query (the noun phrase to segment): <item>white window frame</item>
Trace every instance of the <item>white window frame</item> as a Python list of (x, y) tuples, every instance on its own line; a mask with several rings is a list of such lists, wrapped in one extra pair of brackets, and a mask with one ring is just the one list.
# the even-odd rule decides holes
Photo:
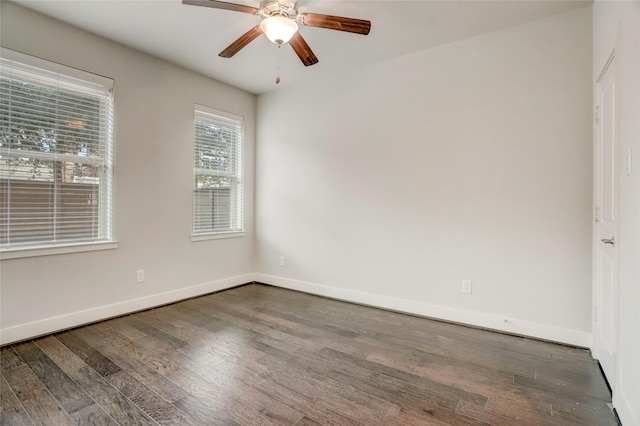
[[(194, 120), (193, 151), (194, 157), (192, 215), (192, 230), (191, 241), (197, 241), (226, 238), (244, 237), (246, 233), (244, 226), (244, 120), (241, 116), (196, 104), (194, 111)], [(212, 229), (202, 231), (197, 229), (198, 214), (197, 201), (197, 192), (203, 189), (198, 187), (197, 177), (204, 175), (233, 179), (231, 188), (229, 214), (231, 225), (229, 229), (216, 230)], [(236, 144), (234, 148), (233, 169), (231, 173), (209, 169), (198, 168), (198, 149), (196, 137), (196, 126), (199, 121), (207, 122), (217, 125), (223, 125), (227, 124), (231, 127), (236, 127), (237, 131), (235, 139)]]
[[(110, 249), (117, 249), (117, 242), (114, 238), (113, 215), (113, 97), (108, 97), (103, 105), (105, 112), (99, 138), (103, 147), (103, 154), (100, 160), (86, 160), (100, 165), (103, 173), (100, 173), (98, 237), (86, 240), (56, 241), (46, 241), (18, 244), (0, 245), (0, 260), (8, 259)], [(93, 85), (103, 91), (113, 92), (113, 83), (112, 79), (28, 55), (5, 48), (0, 48), (1, 75), (17, 80), (35, 83), (42, 86), (55, 87), (72, 91), (86, 91), (86, 85)], [(54, 161), (77, 161), (78, 157), (72, 155), (30, 152), (31, 156)], [(0, 155), (9, 153), (10, 149), (0, 147)]]

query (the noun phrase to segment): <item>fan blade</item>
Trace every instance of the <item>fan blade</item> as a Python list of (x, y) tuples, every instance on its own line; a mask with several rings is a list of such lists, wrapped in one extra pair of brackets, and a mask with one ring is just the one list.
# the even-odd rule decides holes
[(298, 15), (298, 22), (304, 25), (309, 26), (355, 33), (365, 35), (369, 34), (371, 26), (371, 22), (367, 20), (348, 18), (321, 14), (307, 13), (302, 13)]
[(309, 66), (318, 63), (318, 59), (312, 51), (300, 33), (296, 32), (289, 42), (289, 43), (295, 52), (301, 60), (305, 66)]
[(219, 54), (220, 57), (229, 58), (233, 57), (237, 53), (243, 48), (263, 33), (263, 32), (259, 25), (254, 27), (247, 32), (236, 40)]
[(257, 8), (238, 4), (215, 0), (183, 0), (182, 3), (186, 5), (190, 5), (208, 7), (228, 10), (246, 13), (252, 14), (256, 14), (260, 10)]

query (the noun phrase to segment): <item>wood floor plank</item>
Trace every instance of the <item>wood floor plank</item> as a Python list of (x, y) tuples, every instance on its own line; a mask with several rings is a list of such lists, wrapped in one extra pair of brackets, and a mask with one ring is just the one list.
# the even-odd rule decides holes
[(0, 348), (0, 370), (5, 371), (19, 366), (25, 364), (20, 358), (14, 351), (13, 347), (9, 346), (4, 347)]
[(108, 376), (107, 379), (111, 385), (117, 389), (130, 400), (143, 410), (146, 414), (159, 424), (189, 426), (194, 426), (198, 424), (196, 421), (173, 405), (165, 400), (124, 371), (119, 371)]
[[(384, 412), (374, 409), (375, 403), (371, 403), (372, 396), (367, 393), (361, 393), (359, 397), (354, 397), (352, 392), (359, 393), (357, 389), (350, 391), (334, 379), (317, 374), (296, 366), (285, 363), (278, 358), (268, 357), (263, 361), (274, 368), (263, 374), (277, 383), (281, 383), (298, 393), (314, 400), (315, 406), (324, 406), (353, 417), (354, 422), (364, 422), (368, 424), (392, 424), (415, 425), (431, 424), (435, 425), (442, 424), (474, 424), (479, 423), (465, 416), (459, 416), (450, 410), (441, 409), (407, 395), (399, 394), (395, 395), (394, 399), (404, 405), (399, 410), (395, 409)], [(453, 419), (453, 423), (446, 423), (441, 419)], [(362, 396), (367, 397), (369, 402), (361, 400)], [(330, 393), (326, 391), (327, 387), (331, 389)], [(344, 424), (343, 421), (336, 424)]]
[(585, 424), (591, 423), (603, 426), (618, 426), (617, 420), (611, 418), (611, 411), (607, 406), (597, 407), (580, 403), (569, 403), (562, 402), (549, 404), (551, 415), (558, 420), (557, 424), (565, 425), (574, 422)]
[(30, 418), (35, 424), (44, 425), (58, 425), (62, 426), (76, 424), (43, 384), (27, 365), (23, 365), (3, 372), (6, 381), (13, 391), (20, 402), (24, 407)]
[(488, 409), (487, 409), (485, 405), (479, 405), (472, 403), (461, 401), (459, 405), (456, 409), (456, 412), (463, 414), (467, 416), (492, 425), (507, 425), (530, 426), (538, 426), (538, 422), (531, 422), (524, 418), (516, 412), (511, 413), (508, 415)]
[[(200, 374), (199, 378), (203, 379), (200, 389), (193, 391), (196, 396), (210, 396), (212, 392), (217, 395), (226, 391), (253, 410), (282, 424), (292, 424), (298, 421), (302, 415), (289, 407), (274, 400), (257, 389), (251, 387), (244, 382), (248, 365), (251, 364), (254, 368), (250, 374), (257, 374), (260, 370), (259, 365), (252, 362), (251, 349), (244, 344), (243, 338), (238, 338), (234, 333), (238, 328), (234, 327), (230, 330), (222, 330), (218, 333), (223, 337), (215, 341), (215, 346), (199, 346), (196, 357), (185, 356), (182, 352), (187, 352), (188, 348), (184, 347), (169, 353), (164, 345), (145, 346), (156, 353), (185, 367), (179, 374), (183, 376), (190, 374)], [(202, 359), (207, 360), (207, 369), (201, 368)]]
[[(36, 341), (36, 342), (51, 359), (55, 361), (66, 374), (79, 385), (106, 414), (116, 422), (120, 424), (143, 425), (151, 425), (155, 423), (151, 418), (109, 383), (105, 379), (100, 372), (89, 366), (89, 362), (101, 369), (102, 374), (106, 370), (102, 367), (112, 365), (117, 368), (110, 368), (111, 374), (120, 371), (119, 367), (91, 347), (76, 336), (73, 330), (74, 336), (65, 336), (66, 343), (72, 341), (76, 351), (71, 350), (67, 345), (57, 344), (55, 340), (59, 339), (60, 335)], [(78, 347), (83, 347), (82, 351), (76, 352)], [(87, 353), (92, 355), (87, 357)]]
[(64, 408), (66, 412), (71, 414), (88, 406), (95, 403), (86, 393), (86, 392), (67, 376), (61, 368), (54, 362), (33, 342), (27, 342), (16, 347), (16, 352), (25, 362)]
[[(595, 420), (600, 425), (616, 425), (615, 421), (608, 423), (605, 418), (600, 418), (603, 414), (607, 415), (610, 414), (610, 410), (603, 401), (592, 398), (576, 398), (571, 395), (561, 392), (557, 389), (549, 390), (536, 386), (529, 386), (519, 385), (520, 395), (531, 401), (534, 401), (552, 416), (555, 422), (562, 424), (566, 423), (568, 419), (573, 419), (585, 423)], [(611, 420), (609, 416), (605, 416)]]
[(83, 360), (92, 368), (102, 376), (106, 376), (112, 373), (119, 371), (119, 367), (77, 337), (77, 333), (79, 329), (68, 331), (56, 335), (56, 338), (64, 344)]
[[(548, 404), (527, 397), (519, 392), (518, 393), (502, 394), (497, 397), (491, 397), (485, 408), (492, 412), (500, 413), (506, 417), (514, 419), (517, 423), (522, 422), (529, 422), (535, 424), (542, 424), (552, 426), (559, 426), (562, 424), (556, 420), (560, 420), (552, 416), (552, 407)], [(583, 424), (578, 422), (576, 418), (576, 424)]]
[[(458, 387), (446, 385), (435, 381), (427, 380), (418, 376), (380, 364), (329, 348), (323, 348), (319, 353), (325, 358), (333, 359), (335, 365), (340, 365), (339, 372), (347, 372), (352, 375), (356, 375), (366, 381), (372, 381), (399, 392), (412, 395), (419, 398), (426, 398), (431, 393), (437, 396), (433, 403), (444, 408), (454, 409), (460, 400), (477, 404), (486, 404), (488, 397), (474, 392), (467, 391)], [(449, 395), (448, 399), (441, 399), (443, 395)], [(451, 406), (449, 400), (456, 403)]]
[[(168, 349), (178, 349), (187, 346), (188, 343), (169, 334), (164, 332), (161, 330), (138, 319), (144, 317), (144, 315), (140, 315), (138, 316), (127, 316), (119, 319), (120, 323), (124, 323), (138, 330), (144, 334), (146, 338), (153, 339), (154, 341), (163, 343)], [(116, 327), (120, 328), (118, 323), (116, 323)]]
[(26, 410), (6, 381), (4, 374), (0, 374), (0, 424), (8, 426), (11, 425), (33, 425), (33, 422), (27, 413)]
[(299, 386), (298, 390), (304, 392), (303, 395), (340, 413), (344, 413), (353, 420), (379, 423), (387, 416), (398, 412), (400, 408), (397, 404), (365, 392), (361, 392), (350, 384), (346, 384), (320, 371), (305, 359), (294, 355), (287, 356), (287, 354), (272, 351), (270, 355), (265, 356), (261, 361), (271, 369), (282, 374), (293, 374), (308, 386)]
[(269, 396), (274, 399), (284, 404), (301, 413), (305, 413), (308, 418), (321, 424), (334, 425), (354, 426), (360, 424), (355, 420), (342, 414), (340, 414), (318, 400), (317, 396), (322, 390), (317, 388), (310, 392), (301, 391), (300, 388), (309, 386), (296, 378), (273, 371), (269, 370), (253, 375), (247, 376), (245, 380), (257, 389), (269, 389)]
[[(276, 424), (280, 425), (285, 424), (289, 425), (297, 423), (304, 415), (295, 409), (286, 404), (284, 404), (277, 400), (273, 399), (271, 395), (267, 395), (261, 391), (253, 387), (247, 385), (236, 379), (232, 388), (235, 389), (234, 395), (253, 411), (258, 412), (271, 420)], [(238, 419), (241, 423), (243, 418)]]
[[(184, 359), (184, 367), (176, 363), (175, 352), (169, 359), (166, 353), (162, 356), (136, 342), (131, 341), (124, 336), (103, 326), (100, 333), (92, 333), (101, 337), (92, 341), (93, 336), (85, 330), (79, 331), (82, 337), (93, 344), (98, 350), (110, 356), (114, 356), (110, 348), (117, 347), (144, 364), (154, 366), (156, 371), (181, 387), (187, 389), (189, 394), (175, 402), (176, 406), (190, 407), (192, 410), (196, 401), (201, 401), (206, 407), (210, 407), (213, 400), (229, 400), (228, 404), (216, 406), (221, 410), (226, 410), (228, 418), (235, 419), (243, 413), (249, 413), (256, 411), (255, 417), (265, 421), (271, 417), (280, 418), (284, 415), (282, 408), (266, 402), (257, 394), (247, 396), (247, 389), (228, 375), (217, 364), (210, 364), (209, 357), (202, 358), (201, 362), (206, 360), (206, 366), (199, 364), (199, 374), (194, 372), (188, 365), (190, 360)], [(190, 410), (187, 414), (193, 417), (202, 414), (197, 410), (194, 415)], [(298, 413), (293, 413), (296, 420), (301, 417)], [(255, 404), (261, 405), (256, 409)]]
[[(159, 373), (164, 375), (163, 369), (157, 367), (163, 366), (159, 360), (163, 360), (167, 362), (167, 367), (170, 368), (170, 365), (179, 366), (191, 365), (192, 363), (196, 363), (204, 357), (202, 351), (194, 351), (191, 347), (184, 351), (180, 350), (186, 345), (177, 348), (170, 342), (162, 338), (157, 338), (146, 333), (136, 338), (132, 338), (131, 329), (138, 330), (140, 329), (132, 327), (129, 323), (117, 322), (109, 322), (103, 331), (110, 334), (108, 339), (119, 339), (127, 344), (128, 352), (136, 353), (135, 357), (146, 365), (154, 366)], [(210, 366), (217, 364), (222, 363), (223, 359), (216, 358), (213, 353), (207, 353), (207, 361)], [(101, 350), (105, 349), (104, 342), (99, 342), (97, 347)], [(145, 361), (143, 356), (153, 357), (154, 363), (149, 362), (150, 357)], [(169, 334), (158, 330), (158, 332), (169, 336)], [(172, 339), (179, 340), (172, 336), (171, 336)], [(138, 323), (144, 324), (143, 320)], [(149, 325), (149, 329), (154, 328)]]
[(245, 359), (259, 359), (263, 354), (247, 345), (247, 341), (254, 338), (254, 334), (247, 330), (234, 326), (230, 324), (214, 333), (206, 328), (200, 327), (173, 317), (168, 318), (161, 314), (157, 316), (148, 315), (141, 318), (141, 320), (178, 338), (190, 341), (189, 347), (183, 348), (179, 350), (187, 356), (194, 353), (193, 348), (195, 346), (199, 348), (198, 354), (203, 350), (207, 350), (211, 359), (219, 359), (220, 362), (236, 360), (240, 358)]
[(200, 383), (200, 378), (191, 374), (177, 375), (179, 381), (174, 381), (170, 377), (179, 367), (137, 344), (109, 327), (102, 325), (89, 331), (85, 330), (79, 331), (79, 335), (104, 356), (122, 365), (126, 372), (133, 376), (136, 371), (145, 377), (158, 383), (162, 383), (164, 387), (172, 388), (176, 395), (180, 395), (179, 399), (197, 390)]
[(463, 388), (471, 392), (487, 396), (491, 396), (496, 391), (515, 391), (514, 374), (510, 372), (497, 371), (490, 368), (467, 364), (452, 357), (448, 358), (440, 355), (426, 355), (418, 351), (412, 353), (397, 351), (387, 347), (379, 347), (367, 356), (366, 360), (371, 361), (429, 380), (456, 388)]
[(321, 426), (322, 424), (323, 423), (319, 423), (309, 418), (305, 417), (301, 419), (294, 425), (297, 426)]
[(92, 369), (85, 367), (75, 372), (75, 378), (83, 387), (86, 391), (105, 412), (119, 424), (128, 425), (155, 425), (156, 423), (145, 413)]
[(249, 315), (227, 309), (216, 301), (212, 302), (204, 302), (200, 299), (188, 300), (189, 305), (212, 317), (223, 320), (227, 322), (235, 324), (250, 331), (267, 336), (282, 340), (290, 341), (292, 344), (307, 347), (311, 350), (319, 350), (323, 345), (317, 342), (313, 335), (308, 333), (298, 331), (294, 328), (271, 324), (266, 324), (259, 321)]
[(580, 380), (569, 380), (561, 375), (556, 376), (552, 378), (547, 375), (538, 374), (533, 378), (525, 377), (517, 375), (514, 376), (514, 384), (538, 390), (542, 393), (547, 393), (555, 397), (559, 397), (565, 399), (570, 399), (579, 402), (583, 402), (587, 404), (594, 404), (596, 400), (605, 401), (610, 398), (609, 392), (604, 393), (598, 385), (592, 386), (591, 383), (585, 383)]
[(118, 426), (118, 423), (112, 418), (97, 404), (93, 404), (71, 414), (73, 418), (78, 425), (105, 426)]
[(193, 301), (198, 299), (192, 299), (179, 304), (175, 304), (169, 307), (172, 310), (182, 315), (185, 320), (192, 324), (210, 331), (216, 332), (222, 329), (228, 325), (228, 323), (216, 317), (200, 311), (192, 306)]
[[(167, 401), (172, 402), (185, 396), (187, 392), (162, 376), (148, 370), (144, 364), (136, 363), (133, 364), (126, 362), (131, 360), (125, 357), (119, 357), (115, 361), (129, 372), (134, 378), (147, 386)], [(51, 357), (55, 357), (57, 363), (64, 366), (68, 369), (77, 369), (87, 365), (65, 346), (54, 338), (48, 337), (38, 341), (39, 346)], [(113, 352), (117, 354), (121, 353), (117, 351)]]
[[(102, 328), (96, 326), (95, 331), (92, 335), (95, 340), (97, 346), (104, 343), (106, 345), (102, 350), (101, 354), (108, 357), (110, 361), (116, 364), (118, 368), (123, 369), (134, 378), (149, 387), (166, 400), (170, 402), (183, 398), (188, 392), (156, 371), (154, 367), (146, 364), (138, 359), (129, 355), (124, 347), (119, 347), (115, 344), (110, 346), (107, 340), (102, 338)], [(63, 359), (57, 362), (64, 362), (63, 360), (68, 358), (61, 355)], [(73, 354), (66, 346), (62, 345), (65, 349)], [(61, 347), (56, 350), (62, 351)]]
[[(354, 413), (358, 421), (366, 417), (370, 422), (381, 423), (410, 424), (419, 424), (427, 419), (430, 424), (475, 424), (480, 422), (465, 415), (454, 411), (455, 406), (447, 408), (440, 405), (451, 405), (449, 399), (443, 402), (442, 398), (427, 391), (419, 397), (413, 392), (406, 392), (406, 388), (400, 388), (396, 385), (391, 386), (378, 376), (372, 377), (369, 381), (360, 379), (352, 374), (346, 369), (335, 369), (319, 370), (312, 366), (318, 365), (318, 360), (301, 358), (294, 356), (289, 357), (288, 361), (293, 362), (294, 366), (282, 362), (280, 358), (267, 357), (262, 361), (275, 368), (279, 364), (282, 371), (295, 371), (298, 376), (303, 377), (305, 383), (331, 383), (320, 387), (330, 387), (334, 393), (348, 401), (346, 405), (343, 400), (332, 398), (327, 400), (327, 392), (320, 393), (319, 400), (340, 412)], [(373, 407), (388, 405), (390, 402), (400, 409), (395, 409), (382, 412)], [(317, 371), (310, 374), (308, 369)], [(436, 401), (442, 404), (437, 406)], [(333, 367), (335, 363), (331, 361)]]
[[(214, 398), (210, 398), (205, 395), (201, 396), (192, 395), (188, 395), (174, 403), (178, 408), (187, 413), (197, 421), (200, 425), (213, 424), (217, 424), (233, 426), (242, 424), (233, 420), (231, 415), (227, 411), (229, 408), (229, 404), (225, 404)], [(252, 414), (247, 412), (247, 419)]]
[(308, 341), (309, 348), (328, 346), (346, 352), (356, 354), (363, 357), (367, 355), (371, 348), (364, 344), (358, 343), (354, 344), (354, 338), (359, 336), (358, 332), (348, 329), (306, 320), (300, 317), (286, 314), (278, 310), (272, 305), (269, 309), (261, 308), (256, 308), (239, 303), (226, 307), (222, 300), (216, 300), (216, 310), (236, 317), (240, 317), (252, 322), (258, 320), (261, 324), (269, 326), (285, 333), (292, 334)]
[[(199, 389), (198, 393), (190, 394), (174, 404), (202, 424), (210, 424), (211, 420), (202, 419), (213, 419), (223, 424), (251, 424), (272, 425), (293, 424), (282, 420), (279, 415), (264, 404), (251, 399), (251, 395), (239, 396), (240, 389), (233, 387), (235, 383), (229, 383), (230, 387), (226, 389), (211, 385)], [(297, 416), (296, 421), (302, 416)]]
[(73, 371), (88, 366), (84, 361), (65, 345), (54, 336), (48, 336), (35, 340), (34, 342), (56, 365), (64, 371)]
[[(503, 419), (499, 424), (508, 424), (504, 419), (511, 419), (510, 422), (527, 423), (520, 415), (520, 410), (506, 410), (507, 405), (517, 407), (524, 401), (531, 401), (531, 398), (521, 396), (523, 387), (516, 383), (514, 377), (505, 376), (489, 369), (476, 367), (472, 368), (451, 360), (436, 360), (432, 359), (427, 362), (423, 360), (414, 358), (405, 360), (403, 356), (392, 353), (388, 355), (372, 354), (367, 358), (384, 364), (394, 366), (399, 369), (407, 371), (422, 377), (426, 377), (454, 387), (465, 387), (472, 391), (488, 395), (494, 405), (498, 401), (504, 401), (506, 405), (502, 415), (487, 408), (485, 404), (479, 404), (471, 402), (462, 402), (457, 411), (490, 422), (494, 419)], [(543, 405), (537, 404), (542, 408), (537, 411), (545, 417), (547, 409)], [(527, 405), (525, 411), (531, 407)], [(601, 407), (607, 407), (603, 403)]]

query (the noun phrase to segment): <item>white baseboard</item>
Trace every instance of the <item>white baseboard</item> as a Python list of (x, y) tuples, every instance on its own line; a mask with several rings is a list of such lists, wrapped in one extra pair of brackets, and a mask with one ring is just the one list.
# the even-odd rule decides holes
[(640, 426), (640, 418), (638, 417), (640, 413), (638, 409), (637, 402), (633, 404), (631, 402), (626, 396), (622, 389), (614, 390), (613, 400), (613, 404), (620, 420), (624, 426)]
[(6, 344), (40, 336), (82, 325), (134, 312), (159, 306), (210, 293), (223, 290), (254, 281), (256, 277), (251, 273), (200, 284), (188, 287), (103, 306), (88, 309), (6, 328), (0, 329), (0, 345)]
[(351, 302), (403, 312), (516, 334), (584, 347), (590, 347), (590, 333), (582, 331), (551, 326), (522, 320), (515, 318), (506, 318), (493, 315), (376, 294), (316, 284), (264, 274), (256, 274), (250, 273), (180, 289), (76, 312), (0, 329), (0, 345), (11, 343), (110, 318), (230, 288), (255, 281), (280, 287)]
[(422, 302), (385, 296), (377, 294), (322, 285), (264, 274), (255, 274), (255, 281), (262, 283), (341, 300), (387, 309), (484, 328), (572, 345), (588, 348), (591, 342), (591, 336), (589, 332), (552, 326), (513, 318), (507, 318), (495, 315), (430, 304)]

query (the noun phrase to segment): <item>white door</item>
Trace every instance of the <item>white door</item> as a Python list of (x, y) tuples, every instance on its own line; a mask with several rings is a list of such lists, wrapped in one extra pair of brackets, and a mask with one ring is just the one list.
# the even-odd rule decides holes
[(612, 388), (615, 384), (616, 356), (616, 334), (618, 329), (617, 318), (618, 305), (619, 245), (619, 190), (620, 158), (616, 120), (616, 80), (615, 57), (612, 58), (597, 81), (596, 134), (596, 208), (595, 257), (595, 310), (594, 314), (595, 336), (595, 356), (599, 361)]

